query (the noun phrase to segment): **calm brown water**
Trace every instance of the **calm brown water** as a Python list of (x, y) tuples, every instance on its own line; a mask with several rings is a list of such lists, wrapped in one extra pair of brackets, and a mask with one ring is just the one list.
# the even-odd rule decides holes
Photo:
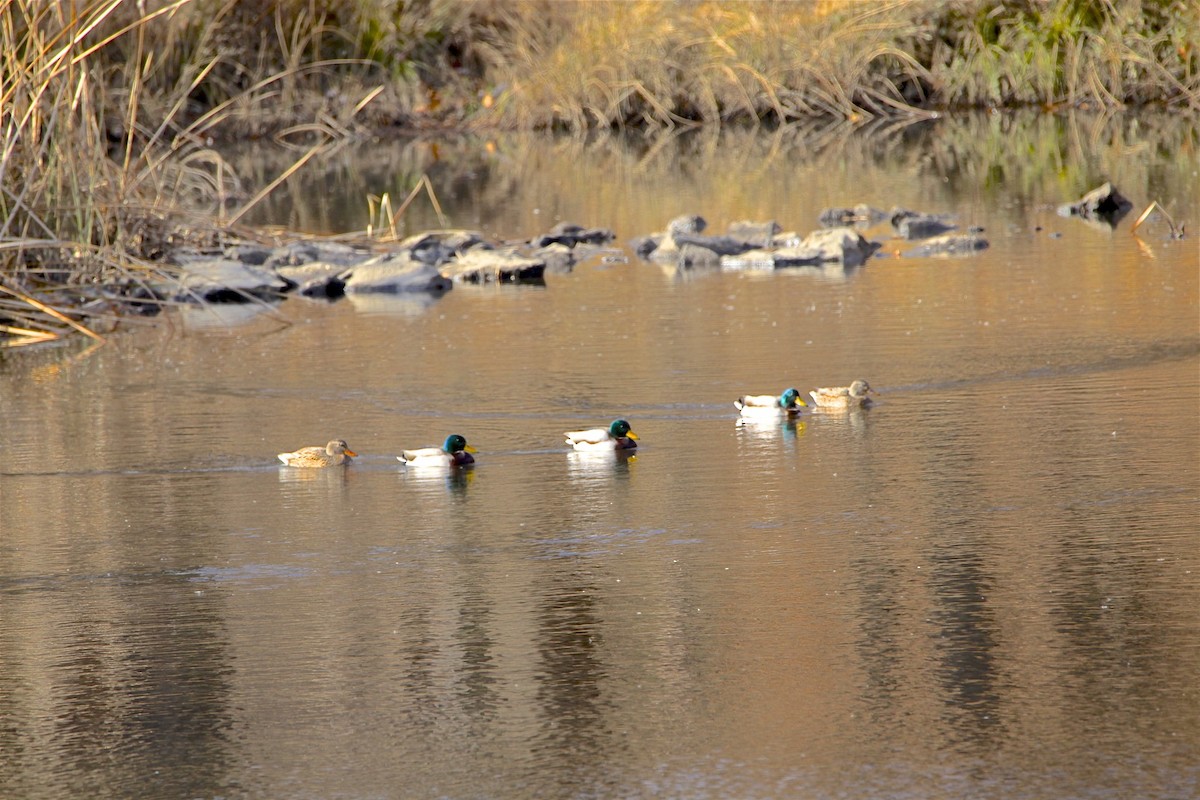
[[(1041, 120), (1005, 128), (994, 120), (885, 135), (743, 135), (658, 142), (507, 140), (406, 148), (388, 143), (334, 155), (313, 183), (294, 182), (259, 218), (317, 231), (363, 226), (366, 193), (404, 195), (403, 176), (429, 171), (452, 223), (516, 239), (565, 220), (615, 228), (622, 243), (691, 210), (720, 230), (732, 219), (769, 218), (807, 232), (821, 207), (866, 202), (952, 212), (987, 229), (993, 247), (973, 259), (876, 259), (858, 271), (675, 274), (646, 263), (590, 261), (537, 287), (457, 289), (428, 305), (285, 302), (274, 312), (232, 322), (199, 312), (117, 336), (104, 348), (0, 355), (0, 797), (508, 798), (1195, 798), (1200, 792), (1200, 164), (1193, 127)], [(795, 425), (736, 426), (732, 400), (742, 393), (844, 383), (863, 376), (881, 393), (868, 412), (810, 415)], [(1140, 207), (1157, 198), (1194, 234), (1170, 243), (1160, 222), (1129, 235), (1132, 214), (1113, 233), (1054, 216), (1053, 207), (1110, 177)], [(627, 416), (644, 443), (633, 461), (582, 460), (564, 450), (559, 432)], [(474, 471), (455, 477), (406, 473), (393, 456), (460, 431), (481, 451)], [(337, 436), (362, 455), (348, 470), (307, 473), (278, 468), (273, 454)], [(413, 227), (438, 224), (418, 201)]]

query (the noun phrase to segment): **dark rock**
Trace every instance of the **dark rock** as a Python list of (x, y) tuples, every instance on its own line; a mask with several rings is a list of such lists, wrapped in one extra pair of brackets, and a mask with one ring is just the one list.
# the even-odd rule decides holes
[(571, 272), (575, 263), (575, 252), (573, 248), (560, 243), (552, 243), (535, 249), (529, 256), (544, 263), (546, 272), (565, 274)]
[(439, 273), (436, 267), (414, 259), (409, 251), (404, 250), (373, 258), (351, 267), (339, 276), (343, 282), (346, 294), (420, 292), (441, 292), (452, 288), (451, 279)]
[(851, 208), (842, 208), (836, 207), (823, 209), (819, 214), (818, 221), (824, 227), (839, 227), (853, 225), (862, 225), (867, 226), (876, 224), (887, 218), (887, 214), (881, 210), (864, 204), (859, 204)]
[(686, 245), (711, 251), (718, 257), (728, 255), (735, 255), (756, 248), (754, 243), (728, 236), (708, 236), (689, 234), (674, 234), (674, 240), (677, 246), (681, 248)]
[(893, 225), (899, 235), (909, 241), (939, 236), (958, 227), (951, 222), (948, 217), (928, 214), (917, 214), (906, 212), (898, 218), (893, 217)]
[(841, 227), (814, 231), (805, 238), (792, 256), (798, 258), (802, 257), (805, 251), (813, 251), (821, 262), (839, 262), (847, 266), (857, 266), (865, 262), (882, 245), (867, 240), (854, 229), (847, 227)]
[(821, 251), (810, 248), (798, 247), (779, 248), (774, 253), (774, 267), (779, 268), (784, 268), (810, 266), (817, 266), (829, 259), (823, 259)]
[(475, 248), (492, 248), (480, 232), (467, 230), (445, 230), (443, 231), (428, 231), (408, 237), (399, 243), (399, 249), (409, 251), (415, 260), (434, 266), (439, 266), (450, 261), (458, 255)]
[[(715, 267), (720, 265), (720, 253), (704, 246), (685, 242), (677, 250), (678, 267), (688, 269), (704, 267)], [(741, 250), (737, 252), (745, 252)]]
[(246, 302), (253, 299), (273, 298), (281, 294), (288, 288), (286, 283), (271, 270), (225, 258), (190, 259), (184, 264), (176, 299), (181, 301), (198, 300), (215, 303), (228, 302)]
[(707, 225), (703, 218), (697, 215), (683, 215), (672, 220), (668, 225), (667, 231), (660, 239), (657, 246), (649, 257), (656, 261), (674, 261), (678, 259), (680, 248), (685, 242), (681, 238), (690, 238), (694, 244)]
[(974, 234), (946, 234), (941, 236), (928, 239), (917, 246), (904, 253), (904, 257), (925, 257), (941, 255), (966, 255), (979, 252), (988, 248), (990, 244), (984, 237)]
[(1089, 192), (1076, 202), (1060, 206), (1057, 211), (1060, 216), (1078, 216), (1088, 220), (1102, 222), (1114, 227), (1132, 208), (1132, 203), (1122, 195), (1109, 181), (1102, 185)]
[(660, 243), (663, 238), (663, 234), (653, 234), (645, 236), (636, 237), (630, 241), (629, 245), (631, 250), (639, 257), (643, 259), (648, 259), (657, 249)]
[(223, 253), (223, 257), (253, 266), (262, 266), (274, 252), (274, 248), (250, 244), (240, 244), (227, 247)]
[(593, 228), (589, 229), (572, 223), (563, 222), (553, 227), (551, 231), (536, 239), (531, 243), (536, 247), (540, 248), (553, 244), (559, 244), (572, 248), (580, 244), (601, 245), (611, 241), (616, 237), (610, 229)]
[(487, 250), (478, 248), (462, 254), (441, 269), (441, 274), (448, 279), (458, 282), (475, 283), (522, 283), (541, 282), (544, 278), (546, 264), (544, 260), (521, 255), (512, 251)]
[(674, 219), (668, 224), (667, 233), (672, 235), (681, 234), (701, 234), (707, 226), (706, 222), (700, 215), (683, 215)]
[(273, 250), (263, 263), (263, 266), (275, 269), (282, 266), (296, 266), (307, 263), (322, 262), (341, 264), (345, 266), (360, 262), (369, 257), (370, 253), (363, 249), (336, 242), (306, 241), (291, 243)]
[(846, 226), (852, 224), (856, 221), (855, 215), (852, 208), (831, 207), (823, 209), (818, 216), (818, 221), (821, 226), (826, 227), (833, 227)]
[(345, 266), (321, 262), (314, 262), (297, 266), (280, 266), (276, 271), (279, 276), (289, 283), (289, 288), (306, 297), (327, 298), (335, 298), (344, 295), (345, 282), (342, 277), (346, 270)]
[(770, 247), (775, 236), (780, 232), (781, 228), (774, 220), (764, 222), (748, 221), (736, 221), (729, 224), (727, 231), (728, 236), (734, 239), (743, 241), (754, 248)]
[(766, 269), (807, 266), (817, 266), (828, 263), (840, 263), (847, 267), (859, 266), (881, 246), (877, 243), (868, 241), (849, 226), (815, 231), (794, 245), (771, 249), (755, 249), (738, 254), (723, 256), (719, 262), (724, 269)]

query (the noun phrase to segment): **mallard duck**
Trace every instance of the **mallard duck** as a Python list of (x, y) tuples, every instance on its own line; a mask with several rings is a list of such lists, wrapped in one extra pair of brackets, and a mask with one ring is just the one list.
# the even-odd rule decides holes
[(778, 397), (770, 395), (748, 395), (738, 398), (733, 405), (745, 416), (778, 416), (783, 415), (794, 416), (799, 414), (801, 408), (807, 407), (807, 403), (801, 399), (798, 390), (794, 388), (788, 388)]
[(478, 452), (475, 448), (469, 445), (464, 437), (458, 434), (452, 434), (447, 437), (442, 447), (426, 447), (403, 451), (403, 455), (396, 457), (400, 461), (409, 466), (462, 466), (472, 464), (475, 460), (471, 454)]
[(867, 382), (863, 380), (856, 380), (848, 386), (819, 388), (810, 391), (810, 395), (817, 407), (839, 409), (871, 406), (872, 400), (866, 395), (874, 393)]
[(312, 446), (301, 448), (296, 451), (278, 454), (279, 461), (288, 466), (311, 468), (319, 468), (349, 464), (357, 454), (349, 449), (345, 440), (331, 440), (326, 446)]
[(612, 422), (608, 428), (598, 428), (565, 432), (566, 444), (573, 446), (575, 450), (583, 451), (620, 450), (629, 450), (636, 449), (638, 437), (631, 429), (630, 425), (625, 419), (617, 419)]

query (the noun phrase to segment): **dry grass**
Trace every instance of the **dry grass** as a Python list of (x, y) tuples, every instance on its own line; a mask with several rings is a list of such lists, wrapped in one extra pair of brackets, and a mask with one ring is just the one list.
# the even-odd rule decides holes
[(914, 51), (940, 79), (939, 94), (946, 105), (959, 107), (1032, 105), (1112, 108), (1149, 103), (1167, 103), (1200, 111), (1200, 6), (1186, 0), (1022, 0), (995, 7), (959, 0), (930, 17), (933, 35), (926, 44), (914, 43)]
[[(668, 128), (742, 120), (784, 122), (820, 117), (856, 121), (872, 117), (924, 115), (944, 108), (1016, 105), (1118, 107), (1154, 102), (1200, 112), (1200, 5), (1190, 0), (876, 0), (824, 2), (665, 0), (558, 2), (549, 0), (74, 0), (0, 0), (0, 315), (12, 336), (59, 335), (76, 329), (38, 306), (83, 308), (115, 293), (140, 291), (181, 236), (213, 240), (319, 151), (383, 126), (462, 125), (529, 129)], [(269, 135), (296, 154), (288, 167), (258, 183), (268, 188), (247, 198), (235, 173), (211, 144), (216, 137)], [(393, 227), (395, 212), (378, 209)]]
[[(288, 102), (311, 113), (311, 122), (281, 132), (301, 153), (280, 180), (321, 149), (350, 135), (354, 117), (381, 92), (366, 88), (342, 114), (305, 108), (299, 97), (313, 95), (311, 81), (362, 62), (354, 59), (310, 60), (324, 51), (314, 43), (332, 34), (322, 18), (303, 18), (316, 4), (293, 2), (295, 14), (287, 19), (280, 4), (169, 0), (144, 4), (117, 0), (53, 3), (36, 0), (0, 0), (0, 231), (0, 330), (10, 342), (53, 339), (84, 326), (58, 309), (71, 308), (74, 316), (96, 319), (122, 310), (121, 297), (151, 295), (147, 284), (172, 278), (160, 259), (183, 240), (215, 242), (262, 194), (235, 209), (230, 204), (242, 196), (235, 174), (210, 143), (216, 130), (233, 128), (256, 110)], [(256, 7), (274, 11), (277, 58), (248, 65), (244, 24), (257, 21), (244, 16)]]
[[(111, 117), (101, 100), (105, 95), (104, 76), (88, 60), (112, 40), (98, 31), (111, 21), (119, 4), (99, 2), (82, 7), (25, 0), (10, 0), (0, 14), (0, 73), (5, 77), (0, 92), (0, 106), (5, 109), (0, 138), (0, 300), (10, 331), (20, 339), (53, 338), (80, 325), (35, 296), (50, 287), (60, 288), (73, 283), (136, 280), (125, 259), (113, 258), (121, 250), (136, 256), (154, 256), (162, 245), (163, 221), (148, 179), (175, 180), (182, 189), (189, 175), (173, 168), (180, 162), (163, 160), (156, 171), (133, 149), (133, 137), (122, 137), (114, 131), (136, 129), (137, 105), (132, 103), (124, 117)], [(157, 159), (149, 150), (144, 158)]]
[(1007, 2), (906, 0), (815, 5), (778, 1), (748, 2), (506, 4), (508, 37), (489, 52), (493, 83), (506, 88), (500, 106), (503, 123), (516, 127), (561, 127), (575, 129), (632, 125), (673, 126), (738, 119), (786, 121), (825, 114), (855, 120), (871, 116), (921, 113), (948, 108), (1070, 104), (1110, 107), (1160, 101), (1200, 110), (1200, 5), (1182, 0), (1011, 0)]

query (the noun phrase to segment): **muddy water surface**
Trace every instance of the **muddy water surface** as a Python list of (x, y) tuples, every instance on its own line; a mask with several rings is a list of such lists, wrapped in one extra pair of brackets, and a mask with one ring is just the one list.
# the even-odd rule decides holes
[[(808, 798), (1189, 798), (1200, 792), (1200, 326), (1200, 167), (1193, 130), (1136, 123), (1036, 120), (1005, 128), (993, 119), (876, 135), (759, 133), (646, 141), (481, 140), (409, 147), (383, 142), (339, 154), (260, 210), (261, 221), (326, 232), (363, 226), (367, 193), (403, 195), (413, 174), (429, 173), (450, 223), (505, 238), (531, 237), (563, 219), (615, 229), (615, 248), (535, 287), (461, 288), (429, 302), (318, 303), (295, 299), (259, 314), (184, 313), (96, 348), (5, 355), (0, 368), (0, 789), (3, 797)], [(862, 202), (950, 212), (986, 230), (992, 248), (968, 259), (878, 258), (858, 270), (681, 273), (632, 259), (623, 244), (684, 212), (702, 213), (717, 231), (735, 219), (771, 219), (805, 233), (822, 207)], [(793, 424), (736, 425), (733, 398), (862, 379), (880, 392), (869, 411), (809, 414)], [(1131, 215), (1113, 232), (1055, 216), (1053, 207), (1110, 177), (1139, 207), (1158, 198), (1194, 235), (1173, 243), (1159, 219), (1130, 236)], [(582, 458), (565, 450), (560, 432), (627, 417), (644, 444), (634, 459)], [(406, 472), (394, 455), (462, 432), (479, 451), (477, 468), (460, 474)], [(342, 436), (361, 455), (349, 469), (306, 472), (278, 467), (274, 453)], [(413, 228), (437, 226), (431, 206), (414, 203)]]

